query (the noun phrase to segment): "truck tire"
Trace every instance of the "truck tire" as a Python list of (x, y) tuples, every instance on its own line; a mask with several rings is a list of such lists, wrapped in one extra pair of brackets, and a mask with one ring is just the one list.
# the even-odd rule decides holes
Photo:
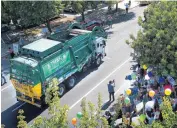
[(76, 84), (76, 77), (74, 76), (70, 76), (67, 80), (66, 82), (67, 86), (66, 85), (67, 89), (69, 89), (73, 88)]
[(41, 108), (43, 108), (47, 107), (47, 103), (45, 101), (45, 96), (42, 96), (41, 99)]
[(82, 69), (82, 71), (83, 73), (87, 71), (88, 69), (87, 65), (84, 65)]
[(66, 90), (65, 85), (63, 83), (59, 85), (59, 97), (62, 97), (64, 94)]
[(95, 63), (96, 68), (97, 67), (100, 66), (102, 60), (100, 55), (96, 60)]

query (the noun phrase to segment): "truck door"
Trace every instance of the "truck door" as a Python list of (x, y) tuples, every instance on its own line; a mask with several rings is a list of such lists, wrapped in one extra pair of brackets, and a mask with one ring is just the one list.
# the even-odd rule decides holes
[(102, 45), (103, 53), (102, 51), (103, 56), (106, 56), (106, 52), (105, 49), (106, 45), (106, 41), (104, 40), (102, 41)]
[(102, 55), (104, 58), (105, 54), (105, 43), (104, 45), (103, 40), (102, 40), (96, 43), (96, 51), (97, 53)]

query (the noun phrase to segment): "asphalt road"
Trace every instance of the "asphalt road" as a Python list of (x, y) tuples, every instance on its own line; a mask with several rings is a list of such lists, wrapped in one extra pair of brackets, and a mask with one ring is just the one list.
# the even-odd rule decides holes
[[(108, 29), (109, 36), (106, 48), (107, 53), (107, 57), (105, 57), (104, 61), (98, 69), (90, 69), (87, 73), (81, 74), (77, 85), (71, 90), (66, 93), (61, 99), (61, 104), (66, 104), (70, 107), (69, 116), (69, 121), (76, 116), (76, 113), (80, 111), (80, 102), (83, 97), (86, 97), (88, 101), (91, 101), (96, 104), (97, 102), (97, 96), (99, 92), (102, 94), (103, 103), (105, 103), (108, 99), (107, 84), (110, 80), (115, 79), (116, 83), (116, 94), (122, 93), (122, 90), (128, 86), (129, 82), (125, 81), (125, 76), (131, 73), (130, 67), (133, 63), (132, 58), (131, 60), (130, 54), (132, 50), (125, 42), (126, 39), (129, 39), (129, 34), (133, 33), (135, 36), (140, 28), (137, 23), (138, 17), (143, 15), (143, 11), (145, 7), (137, 7), (131, 10), (130, 10), (129, 14), (119, 16), (113, 25), (113, 29)], [(1, 124), (5, 124), (7, 128), (15, 128), (17, 124), (16, 116), (18, 115), (18, 109), (24, 109), (27, 122), (28, 122), (30, 125), (34, 118), (40, 115), (48, 117), (48, 109), (39, 109), (34, 106), (16, 101), (15, 96), (15, 91), (10, 82), (9, 81), (6, 85), (1, 88)]]

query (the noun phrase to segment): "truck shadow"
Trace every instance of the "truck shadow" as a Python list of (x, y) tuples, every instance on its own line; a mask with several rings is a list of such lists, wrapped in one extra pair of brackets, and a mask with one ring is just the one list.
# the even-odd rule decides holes
[[(35, 106), (31, 105), (27, 103), (23, 105), (22, 105), (23, 103), (21, 102), (17, 102), (17, 103), (7, 109), (1, 113), (1, 123), (5, 125), (5, 128), (12, 128), (16, 127), (18, 123), (17, 116), (19, 115), (18, 112), (19, 109), (23, 109), (24, 111), (25, 121), (27, 121), (27, 123), (28, 123), (33, 120), (34, 119), (46, 110), (47, 110), (48, 107), (43, 108), (39, 108)], [(78, 77), (76, 85), (78, 83), (88, 75), (94, 71), (98, 69), (99, 68), (97, 68), (92, 67), (88, 69), (87, 72), (83, 73), (77, 73), (77, 77)], [(67, 92), (66, 93), (70, 91), (71, 90), (67, 90)], [(20, 106), (22, 107), (19, 107)]]
[(5, 128), (12, 128), (16, 127), (18, 123), (17, 116), (19, 115), (18, 112), (19, 109), (23, 109), (24, 111), (25, 121), (29, 122), (33, 119), (37, 117), (39, 115), (45, 110), (47, 109), (47, 107), (42, 109), (36, 107), (32, 105), (25, 103), (27, 104), (25, 104), (19, 108), (18, 107), (23, 104), (21, 103), (23, 102), (18, 102), (12, 106), (1, 113), (1, 124), (4, 124), (5, 126)]
[[(80, 81), (86, 77), (91, 73), (97, 70), (99, 67), (96, 67), (92, 66), (85, 72), (76, 73), (77, 80), (76, 83), (76, 87), (77, 85)], [(67, 93), (72, 89), (68, 90), (65, 92)], [(102, 61), (101, 64), (105, 62), (103, 61)]]
[(129, 12), (128, 14), (124, 14), (124, 13), (119, 15), (113, 19), (113, 24), (115, 24), (128, 21), (134, 18), (136, 17), (134, 16), (136, 16), (134, 12)]

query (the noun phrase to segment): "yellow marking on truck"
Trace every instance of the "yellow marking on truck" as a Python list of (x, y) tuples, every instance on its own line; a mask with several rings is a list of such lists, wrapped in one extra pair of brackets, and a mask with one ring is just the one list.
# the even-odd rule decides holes
[(41, 83), (39, 83), (33, 87), (32, 90), (36, 97), (40, 98), (41, 96)]
[(35, 99), (40, 99), (41, 95), (42, 95), (41, 92), (41, 83), (36, 84), (35, 86), (23, 84), (19, 83), (17, 80), (13, 79), (11, 79), (11, 81), (16, 90), (23, 94), (24, 95), (34, 98), (33, 97), (37, 98)]
[(36, 106), (39, 107), (41, 107), (41, 105), (35, 103), (25, 99), (21, 97), (16, 96), (16, 98), (20, 100), (21, 101), (23, 101)]

